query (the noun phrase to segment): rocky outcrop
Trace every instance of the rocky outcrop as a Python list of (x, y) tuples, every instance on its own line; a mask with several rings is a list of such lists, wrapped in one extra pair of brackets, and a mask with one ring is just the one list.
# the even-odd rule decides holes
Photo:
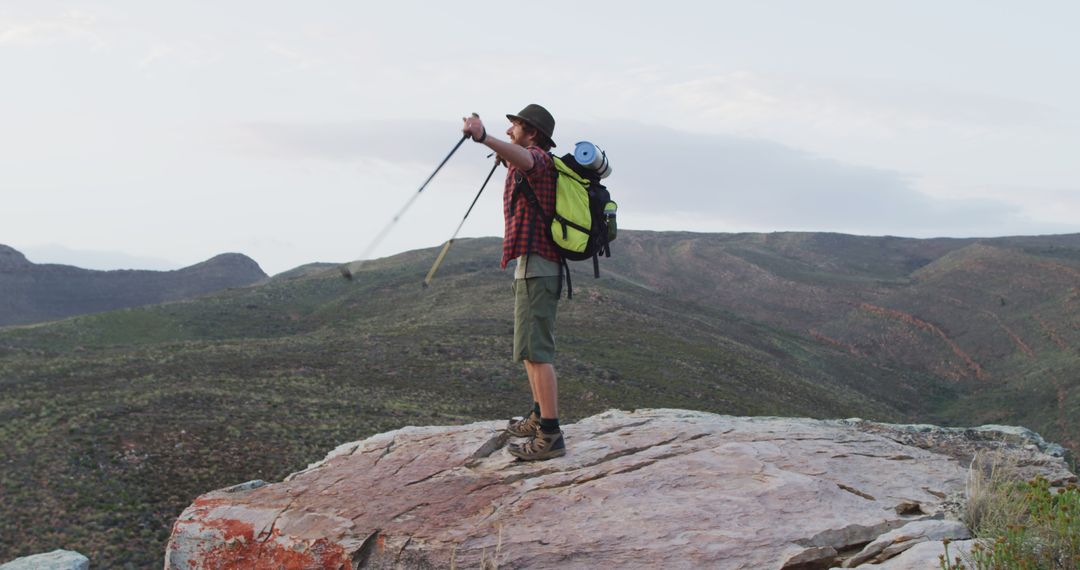
[(863, 570), (941, 570), (940, 556), (947, 553), (950, 563), (958, 566), (956, 562), (958, 558), (962, 562), (969, 559), (976, 541), (972, 540), (962, 540), (960, 541), (951, 541), (946, 548), (945, 541), (921, 541), (904, 550), (899, 554), (880, 563), (870, 563), (862, 564), (856, 567)]
[(121, 270), (109, 271), (95, 271), (64, 265), (31, 263), (20, 252), (0, 244), (0, 326), (48, 321), (72, 316), (187, 299), (233, 287), (247, 286), (263, 280), (267, 277), (255, 261), (243, 255), (234, 253), (222, 254), (200, 263), (174, 271)]
[(884, 551), (901, 552), (950, 534), (911, 522), (942, 519), (963, 489), (967, 465), (943, 447), (950, 438), (967, 445), (1008, 445), (1009, 452), (1053, 481), (1074, 479), (1061, 458), (1031, 447), (967, 438), (962, 431), (933, 437), (919, 429), (851, 420), (743, 418), (676, 410), (641, 410), (634, 412), (610, 411), (565, 427), (569, 450), (566, 457), (539, 463), (518, 463), (506, 451), (501, 421), (451, 427), (410, 427), (341, 446), (317, 463), (273, 485), (257, 481), (200, 496), (176, 521), (166, 554), (166, 569), (303, 567), (308, 568), (475, 568), (494, 562), (501, 568), (728, 568), (823, 569), (842, 565), (879, 539), (865, 560), (880, 560)]
[(956, 540), (964, 540), (972, 538), (970, 532), (962, 522), (953, 520), (931, 520), (914, 521), (898, 529), (889, 532), (877, 538), (865, 547), (857, 554), (845, 562), (844, 566), (848, 568), (857, 567), (864, 563), (884, 562), (920, 543), (931, 541)]
[(89, 559), (78, 552), (58, 549), (51, 552), (22, 557), (16, 559), (4, 564), (0, 564), (0, 570), (89, 570)]

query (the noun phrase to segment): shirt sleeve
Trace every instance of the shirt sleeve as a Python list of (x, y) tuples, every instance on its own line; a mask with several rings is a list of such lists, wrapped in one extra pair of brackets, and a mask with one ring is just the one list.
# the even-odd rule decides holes
[(538, 182), (537, 178), (547, 176), (550, 171), (554, 168), (554, 164), (549, 153), (535, 146), (527, 147), (533, 158), (533, 164), (532, 168), (524, 172), (525, 177), (534, 188)]

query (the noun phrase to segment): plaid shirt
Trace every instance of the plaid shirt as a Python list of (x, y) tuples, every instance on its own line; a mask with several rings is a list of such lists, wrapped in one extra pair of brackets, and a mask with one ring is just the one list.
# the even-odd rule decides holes
[[(554, 262), (559, 262), (561, 258), (544, 223), (538, 223), (538, 217), (545, 217), (554, 213), (555, 207), (556, 172), (552, 158), (547, 152), (535, 146), (527, 147), (532, 156), (534, 164), (531, 170), (523, 172), (511, 165), (506, 176), (503, 199), (505, 227), (501, 267), (505, 268), (509, 261), (527, 253), (533, 253)], [(522, 192), (515, 192), (516, 176), (520, 171), (537, 197), (542, 209), (546, 214), (536, 215)], [(530, 231), (532, 235), (531, 252), (529, 241)]]

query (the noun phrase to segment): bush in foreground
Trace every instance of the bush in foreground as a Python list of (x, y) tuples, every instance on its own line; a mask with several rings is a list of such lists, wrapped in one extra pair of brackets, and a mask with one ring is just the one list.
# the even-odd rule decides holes
[(1080, 489), (1073, 483), (1064, 488), (1051, 487), (1050, 482), (1040, 476), (1025, 482), (1017, 479), (1017, 466), (1004, 463), (1000, 460), (978, 457), (973, 463), (968, 483), (964, 521), (973, 531), (978, 540), (968, 557), (949, 559), (947, 541), (945, 554), (940, 559), (942, 570), (1037, 570), (1050, 569), (1075, 570), (1080, 568)]

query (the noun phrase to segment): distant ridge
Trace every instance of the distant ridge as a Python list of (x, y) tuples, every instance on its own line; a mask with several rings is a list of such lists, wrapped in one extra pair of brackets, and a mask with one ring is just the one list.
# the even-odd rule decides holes
[(12, 270), (33, 265), (22, 253), (6, 245), (0, 244), (0, 271)]
[(0, 326), (35, 323), (79, 315), (186, 299), (232, 287), (248, 286), (268, 277), (254, 260), (239, 253), (225, 253), (200, 263), (174, 271), (127, 270), (103, 271), (91, 270), (65, 265), (31, 263), (21, 252), (0, 243)]

